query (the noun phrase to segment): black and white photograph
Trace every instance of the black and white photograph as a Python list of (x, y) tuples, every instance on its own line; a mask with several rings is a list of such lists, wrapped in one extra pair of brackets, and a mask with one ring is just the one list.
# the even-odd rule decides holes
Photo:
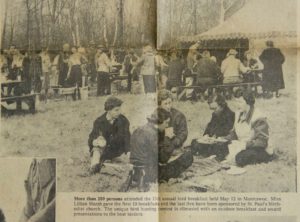
[(40, 222), (44, 221), (55, 222), (55, 210), (56, 188), (56, 159), (48, 159), (16, 158), (3, 158), (0, 162), (0, 178), (1, 176), (0, 185), (1, 194), (0, 203), (0, 222), (7, 222), (16, 221), (23, 222)]
[(49, 156), (57, 158), (57, 183), (59, 192), (159, 192), (222, 192), (226, 193), (297, 192), (297, 72), (297, 0), (142, 0), (116, 0), (112, 1), (88, 0), (2, 0), (1, 46), (1, 118), (0, 157), (36, 157)]

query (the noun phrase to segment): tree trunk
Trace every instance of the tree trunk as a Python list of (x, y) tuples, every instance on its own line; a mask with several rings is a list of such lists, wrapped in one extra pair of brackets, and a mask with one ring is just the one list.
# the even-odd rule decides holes
[(0, 48), (4, 48), (5, 41), (6, 31), (7, 19), (8, 3), (9, 2), (5, 1), (5, 5), (3, 23), (3, 27), (1, 27), (2, 29), (1, 44)]
[(123, 0), (119, 0), (118, 2), (117, 9), (117, 17), (115, 21), (115, 28), (114, 37), (113, 46), (123, 46), (123, 35), (124, 27), (123, 23), (124, 17), (124, 2)]
[(224, 0), (221, 0), (220, 5), (221, 3), (220, 10), (220, 15), (219, 24), (222, 24), (224, 22), (225, 18), (225, 11)]

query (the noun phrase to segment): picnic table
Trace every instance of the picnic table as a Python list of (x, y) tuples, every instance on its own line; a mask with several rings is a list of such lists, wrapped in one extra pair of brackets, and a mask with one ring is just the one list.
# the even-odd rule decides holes
[[(232, 88), (245, 88), (250, 89), (254, 88), (255, 93), (257, 96), (257, 87), (262, 85), (262, 83), (259, 78), (255, 77), (262, 72), (262, 69), (251, 69), (250, 71), (245, 74), (245, 76), (249, 75), (253, 75), (254, 76), (253, 81), (247, 81), (248, 78), (245, 78), (245, 81), (240, 83), (228, 83), (218, 84), (206, 85), (205, 88), (210, 90), (211, 88), (212, 92), (217, 89), (221, 89), (226, 90)], [(177, 99), (180, 100), (185, 94), (188, 89), (203, 89), (203, 86), (195, 85), (191, 84), (179, 86), (177, 88), (180, 90), (177, 90)], [(197, 73), (193, 72), (187, 74), (183, 75), (183, 79), (185, 83), (187, 78), (192, 78), (194, 83), (197, 77)]]
[[(31, 93), (27, 94), (21, 93), (21, 90), (17, 91), (16, 89), (21, 89), (22, 85), (24, 82), (20, 80), (2, 80), (1, 83), (1, 103), (5, 103), (7, 104), (16, 103), (16, 111), (18, 111), (18, 112), (22, 110), (22, 102), (24, 102), (28, 104), (30, 113), (34, 113), (36, 110), (35, 103), (37, 94), (35, 93)], [(11, 96), (10, 91), (8, 94), (8, 89), (12, 89), (10, 90), (15, 92)], [(1, 109), (5, 109), (4, 105), (2, 104), (1, 105)]]

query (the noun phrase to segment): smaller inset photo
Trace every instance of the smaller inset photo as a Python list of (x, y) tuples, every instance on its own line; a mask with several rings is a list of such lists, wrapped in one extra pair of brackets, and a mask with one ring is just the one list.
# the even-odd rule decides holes
[(56, 188), (56, 159), (30, 158), (16, 158), (12, 159), (8, 158), (4, 158), (0, 160), (0, 188), (1, 192), (0, 205), (0, 222), (36, 222), (40, 221), (55, 222), (55, 210)]

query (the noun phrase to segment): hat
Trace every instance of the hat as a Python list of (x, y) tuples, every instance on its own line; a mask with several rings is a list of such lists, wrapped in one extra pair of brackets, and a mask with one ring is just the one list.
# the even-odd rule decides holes
[(167, 99), (170, 98), (172, 99), (172, 94), (169, 90), (163, 89), (161, 91), (160, 89), (158, 93), (158, 97), (157, 100), (159, 105), (160, 105), (162, 101)]
[(83, 54), (86, 53), (85, 48), (83, 47), (79, 47), (78, 50), (78, 52)]
[(208, 50), (204, 50), (202, 54), (203, 57), (210, 58), (210, 52)]
[(70, 46), (68, 43), (64, 43), (66, 44), (63, 44), (63, 51), (65, 51), (69, 50)]
[(239, 53), (234, 49), (230, 49), (227, 55), (229, 56), (230, 55), (236, 55)]
[(113, 96), (109, 97), (105, 102), (104, 107), (105, 111), (109, 111), (115, 108), (116, 107), (120, 107), (122, 105), (123, 101)]

